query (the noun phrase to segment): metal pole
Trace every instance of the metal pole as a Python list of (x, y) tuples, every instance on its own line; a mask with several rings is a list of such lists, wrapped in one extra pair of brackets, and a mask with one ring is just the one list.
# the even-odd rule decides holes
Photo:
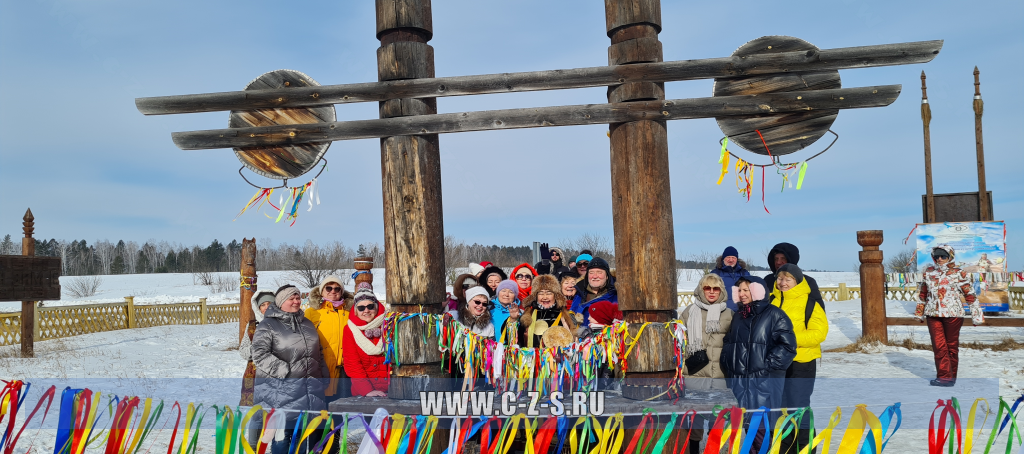
[(985, 168), (983, 145), (982, 116), (983, 114), (983, 101), (980, 92), (980, 72), (976, 66), (974, 69), (975, 91), (973, 103), (973, 107), (975, 114), (975, 123), (978, 177), (979, 205), (980, 221), (987, 221), (993, 220), (992, 213), (989, 212), (989, 206), (986, 187)]
[(930, 122), (932, 117), (930, 107), (927, 96), (926, 76), (923, 70), (921, 76), (922, 101), (921, 102), (921, 115), (923, 123), (925, 175), (926, 183), (926, 205), (925, 222), (930, 223), (936, 222), (932, 179), (931, 152), (930, 141)]
[(536, 242), (533, 242), (532, 255), (532, 260), (531, 264), (540, 262), (540, 244), (542, 243), (534, 241)]

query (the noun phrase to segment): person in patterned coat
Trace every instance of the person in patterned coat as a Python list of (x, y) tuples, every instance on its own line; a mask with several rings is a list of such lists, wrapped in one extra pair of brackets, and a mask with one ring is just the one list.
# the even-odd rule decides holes
[(957, 379), (959, 335), (965, 313), (964, 304), (970, 305), (972, 322), (976, 325), (983, 324), (984, 318), (979, 303), (973, 289), (973, 285), (967, 273), (955, 265), (955, 250), (948, 245), (943, 244), (933, 249), (931, 256), (935, 264), (926, 268), (923, 274), (923, 281), (918, 284), (919, 299), (914, 316), (920, 321), (927, 323), (932, 344), (937, 374), (937, 378), (930, 381), (930, 385), (949, 387), (954, 385)]

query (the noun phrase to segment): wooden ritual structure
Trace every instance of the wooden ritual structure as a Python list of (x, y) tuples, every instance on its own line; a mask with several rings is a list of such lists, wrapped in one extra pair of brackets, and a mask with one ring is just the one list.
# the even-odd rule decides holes
[(22, 357), (29, 358), (34, 357), (35, 305), (38, 300), (61, 300), (61, 288), (59, 280), (62, 270), (61, 259), (57, 257), (35, 257), (34, 216), (29, 208), (23, 218), (23, 227), (22, 252), (21, 256), (4, 255), (0, 256), (0, 301), (22, 301), (21, 328), (20, 340)]
[[(676, 317), (677, 302), (675, 272), (675, 252), (668, 158), (667, 120), (715, 117), (728, 139), (754, 153), (777, 156), (801, 150), (826, 133), (841, 109), (879, 107), (891, 104), (900, 95), (901, 85), (842, 88), (837, 70), (929, 62), (940, 52), (942, 40), (822, 50), (797, 37), (771, 36), (749, 41), (728, 57), (665, 62), (659, 37), (663, 24), (660, 0), (605, 0), (608, 65), (587, 68), (435, 78), (430, 0), (376, 0), (378, 82), (322, 86), (298, 71), (276, 71), (261, 76), (243, 91), (136, 99), (137, 109), (147, 115), (218, 111), (233, 111), (228, 129), (172, 133), (173, 142), (183, 150), (233, 148), (245, 165), (271, 178), (292, 179), (314, 167), (331, 141), (379, 138), (381, 146), (387, 297), (395, 312), (440, 313), (445, 295), (439, 133), (595, 124), (609, 124), (613, 217), (618, 297), (632, 336), (637, 336), (641, 322), (664, 322)], [(437, 349), (426, 347), (437, 338), (413, 317), (399, 325), (399, 335), (410, 348), (400, 351), (389, 398), (419, 398), (419, 391), (445, 390), (445, 376)], [(437, 97), (590, 87), (608, 86), (606, 103), (438, 114)], [(662, 394), (675, 369), (673, 336), (663, 325), (652, 323), (644, 330), (628, 360), (630, 366), (622, 396), (642, 400)], [(712, 97), (665, 100), (664, 82), (714, 78)], [(333, 104), (379, 102), (379, 119), (335, 122)]]

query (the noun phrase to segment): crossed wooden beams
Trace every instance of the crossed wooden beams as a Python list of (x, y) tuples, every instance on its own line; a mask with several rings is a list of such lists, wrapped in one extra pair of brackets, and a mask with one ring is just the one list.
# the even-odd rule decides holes
[[(405, 98), (425, 98), (607, 86), (635, 82), (662, 82), (810, 71), (820, 71), (924, 63), (931, 61), (939, 52), (943, 41), (928, 41), (707, 59), (556, 70), (335, 85), (142, 98), (136, 98), (137, 109), (146, 115), (313, 106)], [(664, 120), (874, 107), (887, 106), (899, 96), (901, 85), (880, 86), (688, 99), (530, 108), (414, 116), (382, 119), (227, 129), (171, 133), (175, 144), (186, 150), (262, 146), (360, 139), (400, 135), (435, 134), (485, 130), (612, 123), (648, 119)]]

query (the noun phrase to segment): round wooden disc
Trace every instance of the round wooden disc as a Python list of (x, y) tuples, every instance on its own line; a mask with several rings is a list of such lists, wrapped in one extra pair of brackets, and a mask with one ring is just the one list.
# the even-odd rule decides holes
[[(319, 161), (328, 149), (330, 142), (288, 145), (234, 148), (234, 151), (239, 160), (252, 171), (266, 177), (276, 179), (289, 179), (297, 177), (311, 170)], [(235, 128), (292, 124), (304, 124), (336, 121), (336, 115), (334, 105), (312, 107), (262, 109), (247, 111), (230, 111), (229, 128)], [(261, 75), (246, 86), (246, 90), (317, 86), (321, 85), (302, 72), (291, 70), (275, 70)]]
[[(780, 114), (765, 114), (745, 116), (716, 117), (719, 126), (731, 142), (749, 151), (763, 155), (769, 154), (756, 131), (760, 131), (773, 156), (791, 154), (812, 144), (828, 131), (838, 114), (839, 110), (816, 110), (817, 111)], [(838, 71), (823, 71), (783, 73), (715, 79), (713, 96), (751, 95), (765, 93), (833, 89), (842, 88)], [(814, 50), (819, 48), (801, 39), (787, 36), (767, 36), (750, 41), (739, 48), (731, 55), (736, 56)]]

